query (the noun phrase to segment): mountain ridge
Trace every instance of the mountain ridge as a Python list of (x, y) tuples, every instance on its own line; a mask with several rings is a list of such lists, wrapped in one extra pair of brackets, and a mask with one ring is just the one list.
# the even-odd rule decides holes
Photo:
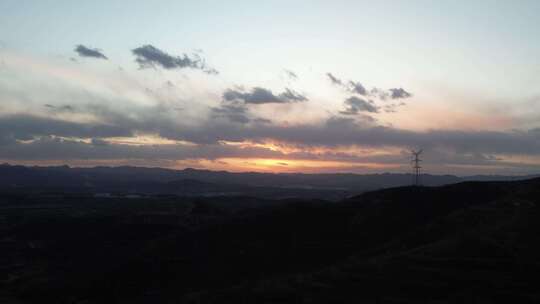
[[(0, 168), (0, 186), (7, 187), (14, 185), (47, 187), (47, 186), (92, 188), (101, 185), (117, 185), (125, 191), (129, 190), (129, 184), (140, 183), (168, 183), (179, 180), (197, 180), (204, 183), (239, 185), (250, 187), (294, 188), (347, 190), (351, 195), (373, 190), (408, 185), (412, 183), (413, 175), (408, 173), (377, 173), (373, 174), (333, 173), (308, 174), (304, 173), (286, 173), (234, 172), (203, 170), (188, 168), (180, 170), (163, 168), (153, 168), (128, 166), (114, 167), (101, 166), (88, 168), (80, 167), (58, 166), (52, 167), (26, 166), (3, 164)], [(479, 175), (464, 177), (460, 177), (452, 175), (441, 175), (421, 174), (421, 182), (427, 186), (436, 186), (472, 180), (519, 180), (531, 178), (538, 175), (519, 176)]]

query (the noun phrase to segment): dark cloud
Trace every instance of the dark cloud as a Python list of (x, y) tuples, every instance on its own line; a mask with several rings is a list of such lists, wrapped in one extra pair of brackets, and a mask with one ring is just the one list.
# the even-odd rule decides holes
[(245, 99), (247, 94), (242, 91), (241, 88), (237, 88), (239, 89), (227, 89), (223, 94), (223, 100), (228, 101), (244, 100)]
[(218, 74), (218, 71), (207, 66), (204, 59), (200, 55), (196, 53), (190, 56), (183, 54), (179, 56), (173, 56), (151, 45), (144, 45), (134, 49), (132, 51), (136, 58), (135, 61), (139, 64), (140, 68), (159, 67), (166, 69), (179, 69), (188, 68), (201, 70), (209, 74)]
[(255, 87), (250, 93), (246, 93), (243, 98), (246, 104), (247, 103), (257, 104), (270, 103), (282, 103), (287, 101), (279, 98), (279, 97), (274, 95), (271, 90), (259, 87)]
[(353, 93), (360, 94), (358, 95), (366, 96), (368, 93), (364, 86), (360, 83), (359, 82), (349, 81), (349, 87), (348, 89)]
[(351, 93), (358, 94), (364, 96), (368, 95), (369, 93), (366, 89), (360, 82), (356, 82), (351, 80), (345, 83), (339, 78), (335, 76), (332, 73), (328, 73), (326, 74), (332, 84), (340, 87), (344, 90)]
[(97, 49), (90, 48), (83, 45), (77, 45), (75, 49), (75, 53), (76, 51), (80, 57), (86, 57), (95, 58), (108, 60), (108, 58), (103, 54), (101, 50)]
[(228, 121), (235, 123), (243, 124), (247, 124), (251, 122), (255, 124), (270, 124), (272, 121), (268, 119), (258, 117), (254, 117), (249, 111), (247, 105), (243, 101), (238, 99), (234, 93), (231, 93), (228, 100), (224, 99), (224, 100), (219, 107), (211, 107), (211, 117), (214, 119), (218, 118), (223, 118)]
[(175, 57), (170, 55), (155, 47), (151, 45), (145, 45), (134, 49), (133, 48), (132, 52), (136, 57), (136, 62), (140, 64), (141, 68), (154, 67), (157, 65), (166, 69), (185, 68), (199, 68), (199, 64), (197, 61), (190, 58), (186, 55), (180, 56)]
[(344, 90), (351, 93), (360, 95), (378, 98), (382, 100), (385, 100), (389, 98), (394, 99), (403, 99), (411, 97), (413, 95), (402, 88), (392, 88), (388, 90), (384, 90), (376, 87), (374, 87), (368, 91), (361, 83), (350, 80), (346, 83), (332, 74), (327, 72), (326, 76), (327, 75), (332, 84), (340, 87)]
[(361, 113), (361, 112), (378, 113), (379, 109), (371, 100), (366, 101), (366, 100), (359, 98), (355, 96), (351, 96), (344, 101), (345, 106), (345, 110), (340, 112), (341, 114), (348, 115), (355, 115)]
[(252, 117), (242, 101), (224, 101), (221, 106), (211, 110), (209, 117), (200, 117), (200, 121), (195, 124), (180, 120), (166, 107), (137, 107), (113, 109), (108, 106), (95, 104), (79, 105), (75, 109), (76, 113), (87, 114), (96, 118), (96, 123), (67, 121), (55, 118), (22, 114), (0, 116), (0, 142), (4, 145), (19, 140), (30, 140), (37, 137), (50, 136), (84, 139), (131, 136), (137, 133), (146, 133), (157, 134), (167, 139), (180, 140), (201, 144), (213, 144), (223, 140), (228, 141), (262, 141), (272, 139), (293, 144), (323, 146), (357, 145), (379, 147), (387, 146), (437, 148), (464, 153), (499, 154), (511, 154), (536, 155), (540, 154), (540, 130), (502, 132), (488, 131), (483, 132), (446, 130), (432, 130), (423, 132), (411, 131), (389, 127), (377, 126), (374, 121), (361, 114), (372, 114), (375, 106), (366, 99), (347, 99), (345, 114), (358, 113), (353, 117), (333, 117), (322, 123), (286, 125), (273, 124), (265, 120)]
[(282, 153), (268, 149), (256, 147), (237, 147), (218, 143), (214, 144), (194, 145), (171, 144), (144, 146), (117, 144), (103, 144), (99, 141), (87, 143), (83, 141), (45, 136), (28, 143), (21, 143), (13, 142), (0, 149), (0, 159), (19, 160), (63, 160), (124, 160), (128, 159), (163, 160), (207, 159), (212, 160), (227, 157), (258, 157), (279, 158), (284, 156)]
[(37, 136), (47, 136), (52, 135), (66, 137), (79, 137), (84, 138), (101, 137), (132, 136), (133, 134), (128, 126), (119, 126), (103, 124), (78, 123), (62, 120), (44, 117), (40, 117), (22, 114), (16, 115), (0, 116), (0, 136), (20, 140), (30, 140)]
[(291, 89), (287, 88), (286, 88), (284, 92), (279, 95), (280, 99), (285, 100), (291, 102), (298, 102), (307, 101), (308, 99), (307, 97)]
[(476, 152), (485, 154), (506, 153), (516, 153), (535, 154), (540, 153), (540, 131), (534, 132), (483, 132), (444, 130), (436, 130), (424, 132), (419, 132), (374, 125), (372, 121), (345, 117), (333, 117), (321, 124), (304, 124), (289, 126), (258, 124), (247, 124), (243, 125), (212, 122), (198, 128), (178, 128), (172, 133), (161, 133), (163, 136), (181, 140), (210, 143), (221, 140), (232, 141), (262, 141), (266, 139), (272, 139), (295, 144), (333, 147), (345, 145), (359, 145), (369, 147), (385, 147), (389, 146), (408, 147), (440, 148), (461, 153), (471, 153)]
[(374, 87), (369, 92), (370, 96), (377, 97), (382, 100), (393, 99), (404, 99), (409, 98), (413, 96), (412, 93), (408, 92), (402, 88), (392, 88), (388, 90), (386, 90)]
[(245, 124), (250, 122), (250, 118), (248, 117), (247, 108), (242, 104), (235, 103), (231, 104), (223, 104), (219, 107), (215, 107), (211, 109), (213, 118), (225, 118), (232, 122), (240, 123), (241, 124)]
[(74, 112), (75, 110), (73, 106), (69, 105), (65, 105), (57, 106), (49, 104), (45, 104), (44, 106), (51, 111), (56, 112)]
[(307, 97), (291, 89), (286, 88), (284, 92), (276, 96), (271, 90), (259, 87), (255, 87), (249, 92), (245, 92), (239, 89), (230, 89), (226, 90), (223, 94), (223, 99), (226, 101), (242, 101), (246, 104), (256, 104), (279, 103), (286, 103), (307, 101), (309, 99)]
[(391, 93), (390, 96), (392, 99), (402, 99), (412, 97), (412, 94), (406, 91), (402, 88), (393, 88), (389, 89), (390, 93)]
[[(362, 113), (371, 113), (369, 107), (373, 105), (367, 101), (359, 102), (351, 98), (348, 104), (356, 109), (358, 116), (352, 117), (332, 117), (323, 123), (315, 124), (280, 125), (255, 121), (241, 104), (232, 103), (225, 107), (214, 109), (208, 119), (201, 116), (201, 122), (195, 125), (186, 123), (172, 117), (167, 109), (155, 108), (130, 109), (126, 111), (114, 111), (107, 107), (94, 105), (83, 107), (101, 123), (79, 123), (45, 117), (26, 115), (8, 115), (0, 116), (0, 139), (4, 144), (18, 140), (29, 140), (42, 136), (52, 136), (82, 138), (99, 138), (132, 136), (137, 133), (154, 133), (168, 139), (187, 141), (202, 144), (210, 144), (222, 141), (262, 141), (266, 139), (273, 139), (294, 144), (322, 146), (359, 145), (376, 147), (387, 146), (432, 148), (436, 147), (464, 153), (536, 155), (540, 153), (540, 130), (503, 132), (487, 131), (482, 132), (445, 130), (432, 130), (424, 132), (411, 131), (376, 125), (368, 119), (358, 119)], [(251, 123), (246, 123), (249, 118)]]
[[(344, 114), (357, 114), (332, 117), (320, 123), (281, 125), (251, 116), (245, 103), (241, 100), (224, 101), (220, 107), (212, 109), (208, 117), (201, 116), (197, 124), (177, 119), (166, 107), (145, 107), (137, 106), (116, 109), (103, 105), (79, 105), (73, 110), (77, 113), (86, 113), (96, 118), (94, 123), (73, 122), (49, 117), (26, 115), (0, 115), (0, 159), (62, 159), (68, 156), (75, 159), (94, 158), (121, 159), (150, 157), (155, 158), (184, 157), (224, 157), (228, 155), (242, 155), (243, 151), (226, 150), (222, 147), (216, 148), (221, 141), (242, 141), (263, 142), (268, 139), (303, 147), (315, 146), (334, 147), (353, 145), (378, 148), (393, 147), (423, 147), (434, 164), (499, 164), (498, 155), (515, 154), (537, 156), (540, 152), (540, 130), (499, 132), (489, 131), (428, 130), (423, 132), (380, 126), (366, 115), (372, 113), (368, 108), (375, 105), (368, 100), (357, 97), (361, 102), (350, 98)], [(104, 145), (109, 137), (121, 137), (147, 133), (156, 134), (168, 139), (186, 141), (198, 144), (185, 152), (189, 148), (176, 146), (155, 148), (148, 147), (137, 149), (111, 143)], [(287, 158), (298, 157), (312, 158), (319, 157), (305, 152), (286, 156)], [(345, 159), (350, 156), (330, 154), (319, 156), (325, 159)], [(263, 155), (271, 155), (269, 151), (251, 151)], [(68, 141), (64, 138), (80, 138), (86, 141)]]
[(331, 83), (335, 85), (342, 86), (343, 84), (344, 83), (340, 79), (336, 77), (332, 74), (330, 73), (326, 73), (327, 77), (330, 79)]

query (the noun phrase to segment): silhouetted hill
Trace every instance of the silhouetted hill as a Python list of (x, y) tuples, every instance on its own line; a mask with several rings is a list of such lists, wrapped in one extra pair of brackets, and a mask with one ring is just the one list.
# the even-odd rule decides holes
[[(365, 193), (339, 202), (316, 200), (267, 200), (245, 197), (176, 197), (128, 199), (64, 198), (21, 195), (4, 198), (0, 206), (3, 215), (0, 236), (3, 255), (0, 266), (7, 274), (0, 278), (2, 295), (33, 303), (322, 303), (537, 303), (540, 299), (540, 284), (537, 279), (540, 269), (540, 179), (508, 182), (467, 182), (437, 187), (399, 187)], [(189, 180), (171, 181), (173, 187), (214, 187), (214, 184)]]
[[(504, 303), (508, 302), (535, 303), (540, 299), (537, 279), (540, 269), (539, 259), (540, 249), (540, 179), (518, 182), (470, 182), (437, 188), (407, 187), (383, 190), (364, 194), (335, 205), (318, 216), (304, 210), (297, 213), (316, 217), (307, 221), (302, 215), (302, 227), (288, 226), (295, 232), (303, 231), (309, 235), (296, 238), (306, 241), (311, 234), (317, 245), (311, 247), (316, 253), (306, 250), (304, 254), (311, 256), (324, 252), (324, 244), (346, 256), (340, 261), (313, 271), (266, 280), (253, 284), (242, 284), (224, 291), (194, 294), (192, 300), (206, 302), (245, 298), (259, 302), (271, 302), (276, 296), (286, 302), (293, 302), (303, 298), (316, 303), (363, 301), (377, 301), (381, 303), (424, 303), (429, 300), (444, 303), (469, 303), (478, 301), (490, 303)], [(324, 225), (324, 234), (316, 229)]]
[[(110, 192), (191, 195), (253, 195), (274, 198), (296, 197), (303, 198), (318, 198), (336, 200), (367, 191), (409, 185), (412, 180), (411, 174), (392, 174), (388, 173), (363, 175), (355, 174), (281, 174), (259, 173), (235, 173), (220, 171), (198, 170), (194, 169), (176, 170), (158, 168), (126, 167), (71, 168), (67, 166), (53, 167), (34, 167), (12, 166), (6, 164), (0, 166), (0, 189), (22, 189), (34, 191), (86, 192), (97, 193)], [(425, 186), (436, 186), (455, 183), (466, 180), (508, 180), (523, 179), (528, 177), (478, 176), (461, 178), (449, 175), (426, 175), (420, 177)], [(190, 185), (185, 181), (191, 181)]]

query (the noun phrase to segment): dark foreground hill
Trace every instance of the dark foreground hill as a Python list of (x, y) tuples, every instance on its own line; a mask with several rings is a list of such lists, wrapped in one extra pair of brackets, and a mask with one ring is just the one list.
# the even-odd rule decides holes
[(85, 197), (41, 197), (12, 194), (1, 199), (0, 260), (0, 302), (11, 303), (538, 303), (540, 299), (540, 179), (511, 182), (469, 182), (440, 187), (403, 187), (371, 192), (337, 203), (309, 200), (266, 200), (241, 197), (187, 198), (170, 197), (146, 199), (101, 199)]

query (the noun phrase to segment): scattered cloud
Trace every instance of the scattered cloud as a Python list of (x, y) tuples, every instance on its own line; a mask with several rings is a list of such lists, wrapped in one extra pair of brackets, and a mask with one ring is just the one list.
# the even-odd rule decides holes
[(333, 75), (333, 74), (328, 72), (327, 74), (326, 72), (327, 77), (328, 77), (332, 84), (340, 86), (343, 86), (343, 82), (338, 78)]
[(101, 59), (108, 60), (108, 58), (103, 54), (101, 50), (96, 48), (91, 48), (80, 44), (76, 46), (75, 51), (76, 52), (77, 52), (80, 57), (87, 57)]
[(204, 72), (211, 75), (218, 75), (219, 73), (219, 71), (217, 69), (209, 67), (207, 67), (203, 69), (203, 73)]
[(335, 76), (331, 73), (326, 73), (327, 76), (332, 84), (341, 88), (345, 91), (348, 92), (365, 96), (369, 95), (369, 93), (361, 83), (350, 80), (346, 82), (343, 81), (339, 78)]
[[(309, 147), (339, 150), (340, 147), (351, 146), (367, 147), (382, 150), (391, 147), (406, 148), (411, 146), (424, 148), (433, 162), (441, 164), (480, 164), (502, 162), (500, 155), (508, 154), (535, 157), (540, 154), (540, 131), (535, 129), (527, 131), (489, 131), (429, 130), (421, 132), (380, 125), (371, 117), (373, 113), (394, 112), (413, 94), (401, 87), (388, 89), (368, 88), (358, 82), (339, 78), (330, 73), (326, 75), (332, 84), (341, 87), (345, 100), (339, 115), (294, 120), (280, 117), (273, 122), (256, 114), (270, 117), (273, 107), (250, 106), (260, 104), (287, 104), (308, 101), (306, 95), (293, 90), (291, 84), (278, 91), (262, 87), (233, 87), (223, 92), (221, 103), (214, 106), (188, 101), (216, 95), (205, 91), (206, 95), (180, 96), (174, 95), (171, 102), (160, 102), (159, 98), (141, 91), (147, 87), (155, 93), (160, 86), (172, 92), (190, 93), (178, 78), (157, 79), (158, 85), (146, 83), (133, 85), (130, 78), (118, 91), (95, 81), (99, 77), (77, 78), (66, 72), (66, 83), (79, 85), (79, 87), (64, 86), (55, 79), (48, 83), (46, 90), (39, 86), (13, 86), (8, 80), (1, 83), (4, 100), (16, 100), (0, 105), (0, 159), (70, 159), (93, 158), (112, 159), (147, 158), (172, 160), (185, 158), (260, 157), (286, 158), (359, 160), (352, 156), (333, 151), (324, 154), (310, 153)], [(200, 55), (172, 56), (148, 44), (132, 51), (141, 67), (154, 67), (166, 69), (196, 69), (211, 74), (211, 68), (207, 67)], [(110, 138), (135, 137), (140, 134), (151, 134), (170, 141), (189, 142), (189, 145), (128, 147)], [(244, 142), (263, 143), (267, 142), (298, 146), (301, 152), (281, 152), (265, 148), (235, 148), (222, 146), (219, 142)], [(184, 112), (173, 111), (179, 104), (176, 98), (181, 99)], [(48, 77), (55, 68), (42, 72)], [(105, 58), (98, 56), (78, 54), (83, 57)], [(298, 76), (291, 71), (288, 77), (292, 79)], [(77, 67), (72, 64), (68, 67), (72, 72)], [(52, 81), (59, 86), (51, 86)]]
[(291, 102), (298, 102), (307, 101), (308, 99), (306, 96), (299, 93), (291, 89), (287, 88), (286, 88), (284, 92), (279, 95), (280, 99), (285, 100)]
[(226, 101), (241, 101), (247, 104), (257, 104), (280, 103), (284, 103), (301, 102), (309, 100), (306, 96), (299, 93), (287, 87), (283, 93), (276, 95), (270, 90), (265, 88), (259, 87), (254, 87), (250, 92), (246, 92), (240, 88), (226, 90), (223, 94), (223, 99)]
[(368, 93), (364, 86), (360, 83), (359, 82), (349, 81), (349, 88), (348, 88), (351, 92), (364, 96), (366, 96)]
[(45, 107), (51, 111), (54, 112), (74, 112), (75, 110), (73, 106), (69, 105), (65, 105), (57, 106), (49, 104), (45, 104), (44, 107)]
[(368, 91), (360, 82), (358, 82), (351, 80), (344, 82), (339, 78), (330, 73), (326, 73), (327, 76), (332, 84), (340, 87), (345, 91), (349, 93), (357, 94), (362, 96), (378, 98), (381, 100), (387, 100), (388, 98), (395, 99), (404, 99), (412, 97), (412, 93), (408, 92), (402, 88), (393, 88), (386, 90), (374, 87)]
[(362, 112), (378, 113), (379, 109), (374, 103), (373, 101), (369, 100), (365, 100), (355, 96), (351, 96), (344, 101), (345, 106), (345, 110), (340, 112), (341, 114), (348, 115), (356, 115)]
[(389, 89), (390, 93), (391, 93), (390, 96), (392, 99), (402, 99), (412, 97), (412, 94), (406, 91), (402, 88), (393, 88)]
[(153, 68), (160, 67), (166, 69), (183, 69), (185, 68), (201, 70), (206, 73), (211, 74), (218, 74), (218, 70), (207, 66), (204, 59), (197, 53), (191, 55), (183, 54), (179, 56), (173, 56), (149, 44), (131, 50), (136, 59), (134, 60), (139, 64), (140, 68)]

